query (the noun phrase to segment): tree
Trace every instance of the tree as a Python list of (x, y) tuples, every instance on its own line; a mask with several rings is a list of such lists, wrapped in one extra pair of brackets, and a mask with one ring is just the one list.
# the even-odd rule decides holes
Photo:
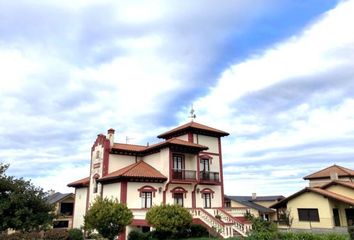
[(178, 205), (171, 205), (167, 204), (167, 205), (154, 206), (148, 211), (146, 215), (146, 219), (156, 230), (158, 232), (168, 233), (175, 234), (183, 229), (188, 229), (192, 222), (192, 217), (190, 213), (184, 208)]
[(21, 231), (29, 231), (45, 229), (52, 223), (53, 216), (50, 212), (54, 211), (54, 206), (50, 205), (46, 200), (48, 193), (46, 193), (40, 188), (33, 185), (30, 181), (26, 181), (21, 178), (17, 179), (11, 176), (7, 176), (5, 173), (10, 165), (0, 163), (0, 233), (10, 228)]
[(97, 230), (100, 235), (111, 240), (124, 230), (126, 226), (130, 224), (132, 221), (133, 216), (132, 212), (128, 209), (126, 205), (119, 203), (118, 200), (113, 200), (106, 198), (102, 198), (98, 197), (89, 209), (84, 217), (84, 226), (85, 230)]
[(247, 239), (254, 240), (270, 240), (277, 239), (278, 230), (276, 225), (273, 223), (265, 220), (259, 217), (256, 217), (249, 213), (246, 213), (246, 218), (251, 221), (252, 225), (252, 228), (248, 235)]

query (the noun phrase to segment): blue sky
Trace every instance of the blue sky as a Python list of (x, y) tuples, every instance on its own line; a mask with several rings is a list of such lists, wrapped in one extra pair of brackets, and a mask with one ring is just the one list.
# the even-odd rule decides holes
[(66, 187), (68, 182), (87, 176), (91, 145), (97, 135), (112, 127), (116, 129), (116, 140), (123, 143), (128, 135), (132, 144), (154, 143), (158, 134), (188, 121), (189, 109), (193, 103), (197, 116), (196, 121), (230, 132), (230, 136), (223, 139), (225, 192), (232, 195), (267, 194), (279, 194), (288, 195), (307, 185), (301, 178), (310, 173), (333, 164), (354, 168), (354, 47), (354, 35), (351, 24), (354, 20), (354, 1), (328, 1), (318, 0), (296, 1), (287, 0), (219, 1), (100, 1), (96, 0), (76, 1), (0, 1), (0, 161), (10, 164), (9, 174), (30, 179), (45, 189), (54, 189), (64, 192), (73, 190)]

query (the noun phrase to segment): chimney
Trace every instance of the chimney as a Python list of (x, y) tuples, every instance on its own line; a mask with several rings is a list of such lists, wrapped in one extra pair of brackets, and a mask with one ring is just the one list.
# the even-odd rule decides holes
[(252, 200), (256, 200), (257, 197), (256, 193), (252, 193)]
[(331, 181), (336, 180), (338, 180), (338, 173), (336, 172), (330, 172), (330, 179)]
[(108, 129), (107, 133), (109, 141), (110, 141), (110, 146), (112, 149), (114, 142), (114, 136), (115, 130), (113, 128), (109, 128), (111, 129)]

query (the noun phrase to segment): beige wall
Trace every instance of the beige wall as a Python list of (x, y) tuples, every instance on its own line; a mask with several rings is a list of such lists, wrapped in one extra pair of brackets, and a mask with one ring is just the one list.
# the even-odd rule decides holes
[[(223, 207), (222, 204), (222, 199), (223, 197), (221, 193), (221, 186), (215, 185), (200, 185), (197, 187), (201, 190), (200, 191), (204, 189), (205, 188), (209, 188), (214, 191), (214, 198), (211, 199), (211, 207)], [(202, 193), (200, 192), (201, 193), (196, 193), (196, 207), (199, 208), (203, 208), (204, 206), (203, 198), (202, 197)]]
[(120, 194), (121, 190), (120, 186), (120, 182), (116, 183), (107, 184), (103, 185), (102, 197), (104, 198), (106, 197), (110, 199), (118, 199), (116, 200), (120, 201)]
[(250, 213), (256, 217), (259, 217), (259, 213), (258, 210), (251, 208), (236, 201), (231, 200), (231, 207), (234, 208), (247, 208), (247, 209)]
[(136, 159), (135, 156), (119, 155), (114, 154), (110, 154), (109, 156), (108, 173), (110, 173), (118, 170), (132, 164), (136, 162), (136, 160), (140, 160), (140, 158)]
[[(292, 228), (299, 228), (303, 229), (316, 228), (332, 228), (334, 224), (333, 223), (333, 218), (332, 209), (329, 200), (318, 194), (310, 192), (306, 192), (295, 198), (290, 200), (287, 205), (287, 209), (289, 210), (293, 220)], [(316, 208), (318, 209), (320, 221), (318, 222), (299, 221), (298, 214), (298, 208)]]
[(140, 192), (137, 190), (146, 185), (156, 188), (157, 190), (155, 193), (155, 197), (153, 197), (152, 201), (152, 205), (159, 205), (162, 203), (163, 199), (163, 192), (159, 193), (159, 187), (160, 187), (164, 188), (162, 183), (148, 183), (132, 182), (128, 182), (127, 185), (127, 206), (130, 208), (142, 208), (142, 200), (140, 196)]
[[(329, 178), (325, 179), (315, 179), (309, 180), (309, 186), (312, 187), (316, 187), (321, 186), (330, 182), (331, 182), (331, 179)], [(339, 177), (339, 180), (344, 181), (350, 181), (352, 180), (348, 177)]]
[(269, 208), (269, 206), (270, 206), (277, 202), (278, 201), (252, 201), (255, 203), (262, 206)]
[(350, 189), (350, 188), (339, 185), (333, 185), (325, 189), (327, 190), (344, 196), (349, 197), (354, 199), (354, 189)]
[(198, 144), (206, 146), (210, 149), (206, 150), (208, 151), (206, 152), (219, 153), (218, 142), (218, 138), (214, 137), (212, 137), (201, 135), (197, 135), (196, 138)]
[(73, 228), (80, 228), (82, 225), (83, 227), (84, 220), (83, 216), (84, 217), (86, 210), (87, 189), (87, 188), (77, 188), (75, 192), (75, 198), (74, 211)]
[(184, 134), (184, 135), (179, 136), (176, 138), (186, 141), (188, 141), (188, 134)]

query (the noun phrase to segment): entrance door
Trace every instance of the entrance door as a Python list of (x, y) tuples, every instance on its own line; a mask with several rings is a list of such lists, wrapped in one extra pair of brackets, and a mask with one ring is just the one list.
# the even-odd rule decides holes
[(345, 209), (347, 222), (348, 224), (348, 226), (353, 226), (354, 224), (354, 208), (350, 208), (352, 209)]
[(340, 226), (340, 222), (339, 211), (337, 208), (334, 208), (333, 211), (334, 223), (336, 227), (339, 227)]

